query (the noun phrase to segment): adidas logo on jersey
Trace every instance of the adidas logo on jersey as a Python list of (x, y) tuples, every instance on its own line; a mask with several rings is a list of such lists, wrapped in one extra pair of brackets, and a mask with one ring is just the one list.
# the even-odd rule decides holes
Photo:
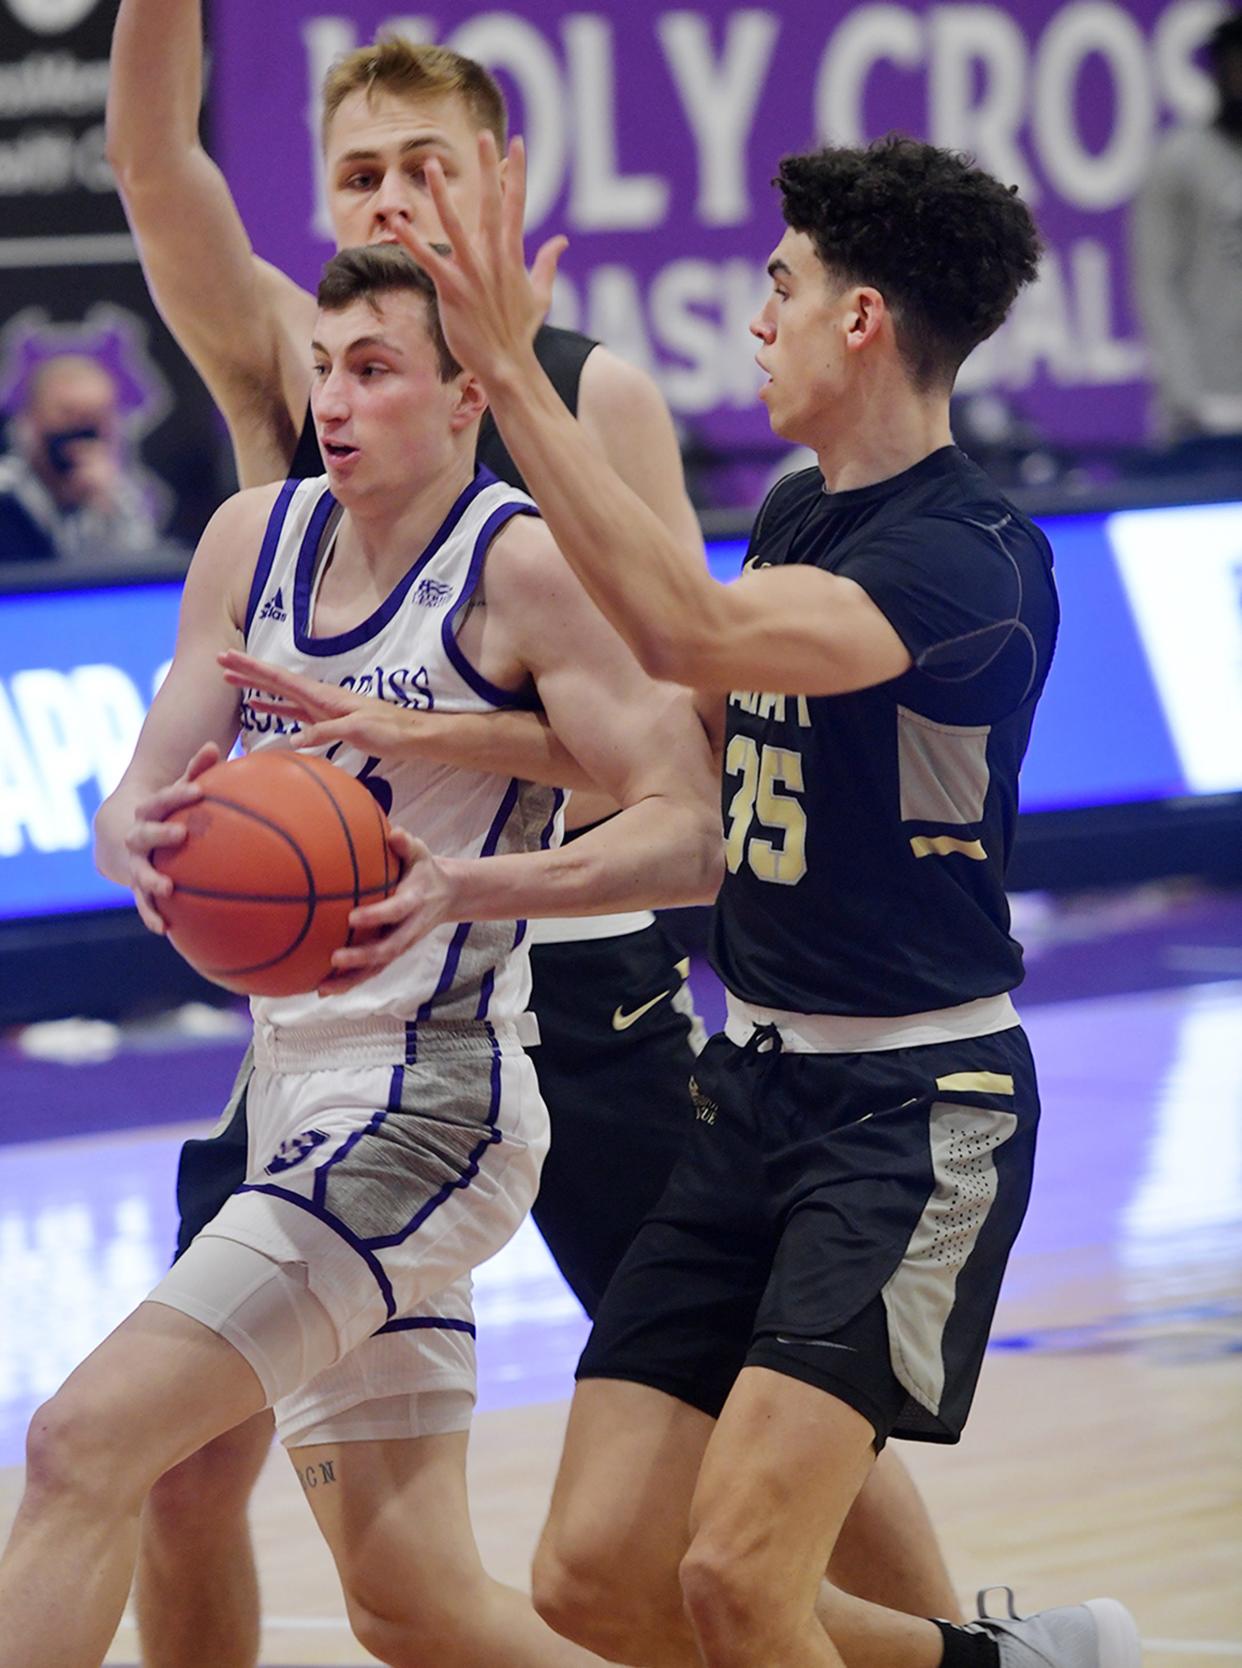
[(284, 622), (288, 617), (283, 602), (282, 589), (278, 587), (273, 597), (266, 600), (259, 612), (258, 619)]

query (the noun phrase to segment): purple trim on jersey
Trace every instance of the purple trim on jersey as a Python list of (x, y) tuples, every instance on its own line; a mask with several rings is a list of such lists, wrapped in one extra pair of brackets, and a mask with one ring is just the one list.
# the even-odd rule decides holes
[(279, 541), (293, 496), (302, 481), (291, 479), (283, 483), (270, 512), (248, 598), (243, 636), (247, 638), (256, 612), (267, 584)]
[(446, 610), (442, 631), (442, 642), (448, 658), (464, 681), (480, 696), (496, 707), (537, 710), (540, 704), (537, 697), (503, 689), (487, 680), (469, 661), (456, 638), (454, 621), (477, 587), (489, 546), (502, 527), (517, 515), (539, 516), (535, 505), (509, 503), (499, 507), (488, 517), (476, 539), (470, 565), (462, 591), (450, 609)]
[(501, 1069), (502, 1053), (493, 1027), (485, 1022), (492, 1049), (490, 1100), (486, 1122), (487, 1131), (470, 1154), (464, 1169), (456, 1180), (444, 1184), (436, 1195), (424, 1204), (401, 1233), (371, 1240), (367, 1243), (376, 1250), (404, 1243), (453, 1193), (467, 1188), (478, 1174), (481, 1158), (487, 1149), (502, 1142), (502, 1134), (496, 1126), (499, 1114), (501, 1091)]
[(461, 922), (456, 927), (446, 956), (445, 963), (435, 989), (432, 994), (419, 1008), (415, 1024), (431, 1020), (435, 1002), (449, 987), (458, 967), (461, 955), (472, 924), (468, 922)]
[(558, 787), (554, 791), (552, 811), (548, 820), (540, 836), (540, 850), (548, 850), (555, 829), (557, 817), (565, 801), (565, 792)]
[(326, 1207), (326, 1194), (329, 1170), (345, 1158), (363, 1138), (375, 1132), (389, 1114), (399, 1109), (404, 1070), (403, 1066), (396, 1066), (393, 1071), (387, 1107), (382, 1111), (377, 1111), (365, 1127), (352, 1132), (333, 1155), (316, 1169), (313, 1197), (317, 1206)]
[(418, 1047), (417, 1026), (412, 1022), (407, 1021), (405, 1027), (405, 1063), (408, 1067), (417, 1063)]
[(308, 634), (302, 630), (301, 620), (306, 619), (309, 628), (310, 598), (317, 557), (327, 523), (337, 506), (337, 502), (329, 489), (325, 487), (314, 507), (301, 540), (294, 568), (294, 578), (290, 615), (295, 642), (306, 652), (306, 645), (302, 639)]
[[(347, 632), (329, 637), (316, 637), (311, 634), (310, 602), (322, 521), (308, 529), (298, 556), (294, 589), (293, 624), (295, 643), (300, 651), (313, 656), (328, 657), (355, 649), (377, 635), (391, 620), (401, 606), (422, 569), (430, 562), (453, 532), (471, 502), (487, 487), (496, 483), (496, 476), (480, 465), (472, 481), (457, 498), (430, 543), (375, 611), (365, 620)], [(337, 504), (330, 492), (324, 492), (329, 511)]]
[(374, 1333), (373, 1336), (411, 1330), (434, 1329), (465, 1332), (472, 1338), (476, 1338), (477, 1334), (475, 1323), (455, 1318), (415, 1317), (407, 1317), (388, 1322)]
[(480, 987), (480, 996), (476, 1011), (476, 1019), (481, 1020), (486, 1019), (494, 990), (495, 978), (495, 968), (489, 968), (485, 974)]
[[(448, 990), (456, 973), (464, 946), (473, 923), (466, 921), (458, 924), (454, 932), (440, 977), (432, 994), (419, 1008), (416, 1018), (416, 1023), (432, 1019), (435, 1002)], [(516, 804), (520, 787), (520, 780), (512, 779), (480, 851), (480, 857), (487, 857), (494, 854), (504, 828)]]
[(235, 1191), (242, 1193), (253, 1191), (266, 1194), (294, 1205), (316, 1218), (345, 1241), (364, 1261), (379, 1287), (389, 1318), (395, 1314), (396, 1304), (390, 1283), (380, 1263), (367, 1242), (363, 1242), (339, 1218), (302, 1196), (271, 1184), (254, 1184), (244, 1183)]

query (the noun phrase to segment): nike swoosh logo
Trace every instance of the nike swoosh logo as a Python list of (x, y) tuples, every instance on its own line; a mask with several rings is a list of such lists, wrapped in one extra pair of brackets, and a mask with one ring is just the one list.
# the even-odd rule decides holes
[(857, 1353), (856, 1347), (825, 1340), (793, 1338), (782, 1335), (776, 1335), (776, 1342), (783, 1344), (845, 1350), (853, 1353)]
[(629, 1014), (624, 1014), (620, 1005), (616, 1008), (612, 1017), (612, 1028), (619, 1032), (626, 1030), (636, 1023), (639, 1019), (672, 993), (666, 990), (662, 992)]

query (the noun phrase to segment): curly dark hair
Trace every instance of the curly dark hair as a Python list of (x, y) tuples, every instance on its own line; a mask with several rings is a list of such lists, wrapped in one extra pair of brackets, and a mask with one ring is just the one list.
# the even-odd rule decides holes
[(1225, 59), (1242, 50), (1242, 8), (1227, 14), (1217, 25), (1207, 39), (1208, 60), (1217, 71), (1222, 67)]
[(918, 387), (951, 386), (963, 359), (1000, 326), (1020, 289), (1035, 277), (1042, 245), (1031, 215), (1013, 187), (1007, 187), (963, 156), (898, 134), (861, 148), (832, 147), (783, 158), (773, 183), (782, 191), (784, 220), (792, 230), (808, 235), (828, 273), (846, 283), (868, 284), (881, 291), (892, 311), (898, 347), (911, 378)]

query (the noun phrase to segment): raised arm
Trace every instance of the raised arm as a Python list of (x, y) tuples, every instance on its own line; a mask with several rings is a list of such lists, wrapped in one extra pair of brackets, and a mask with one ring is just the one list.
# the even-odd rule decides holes
[(295, 736), (298, 747), (316, 748), (342, 742), (385, 759), (419, 759), (576, 790), (592, 786), (590, 779), (541, 714), (514, 710), (459, 714), (401, 708), (393, 703), (264, 662), (236, 649), (218, 656), (227, 683), (240, 690), (263, 691), (267, 697), (252, 695), (250, 704), (258, 711), (274, 712), (302, 728)]
[(205, 381), (228, 423), (243, 486), (283, 478), (295, 448), (310, 380), (308, 345), (315, 313), (312, 298), (255, 255), (224, 177), (199, 143), (203, 69), (201, 9), (198, 0), (121, 0), (113, 38), (107, 111), (107, 152), (139, 249), (148, 286), (162, 317)]
[(497, 421), (553, 536), (594, 602), (630, 646), (648, 675), (703, 691), (774, 689), (790, 694), (837, 694), (885, 682), (908, 671), (912, 660), (903, 642), (864, 590), (852, 580), (809, 567), (754, 570), (730, 586), (715, 581), (696, 555), (622, 480), (599, 448), (567, 411), (531, 352), (496, 373), (483, 373)]
[(236, 495), (221, 506), (203, 534), (185, 580), (173, 663), (150, 708), (131, 760), (117, 787), (101, 806), (95, 818), (95, 862), (102, 873), (133, 890), (142, 919), (154, 931), (163, 931), (157, 905), (171, 884), (151, 866), (150, 855), (156, 848), (178, 843), (185, 835), (177, 826), (163, 823), (169, 813), (199, 797), (193, 779), (230, 749), (238, 732), (239, 697), (220, 677), (216, 661), (219, 652), (240, 643), (249, 581), (274, 491), (261, 489)]
[(523, 256), (524, 158), (520, 140), (513, 144), (503, 189), (493, 137), (479, 137), (484, 194), (481, 232), (472, 238), (452, 208), (437, 162), (429, 162), (426, 176), (453, 253), (441, 254), (408, 226), (399, 230), (400, 239), (436, 282), (442, 322), (455, 355), (484, 381), (498, 425), (557, 543), (586, 589), (652, 676), (707, 690), (768, 689), (807, 694), (838, 693), (889, 680), (909, 668), (910, 656), (882, 613), (854, 582), (810, 568), (758, 571), (732, 587), (718, 584), (705, 569), (697, 549), (662, 521), (613, 469), (601, 448), (565, 408), (534, 356), (533, 337), (548, 304), (561, 238), (543, 245), (528, 276)]

